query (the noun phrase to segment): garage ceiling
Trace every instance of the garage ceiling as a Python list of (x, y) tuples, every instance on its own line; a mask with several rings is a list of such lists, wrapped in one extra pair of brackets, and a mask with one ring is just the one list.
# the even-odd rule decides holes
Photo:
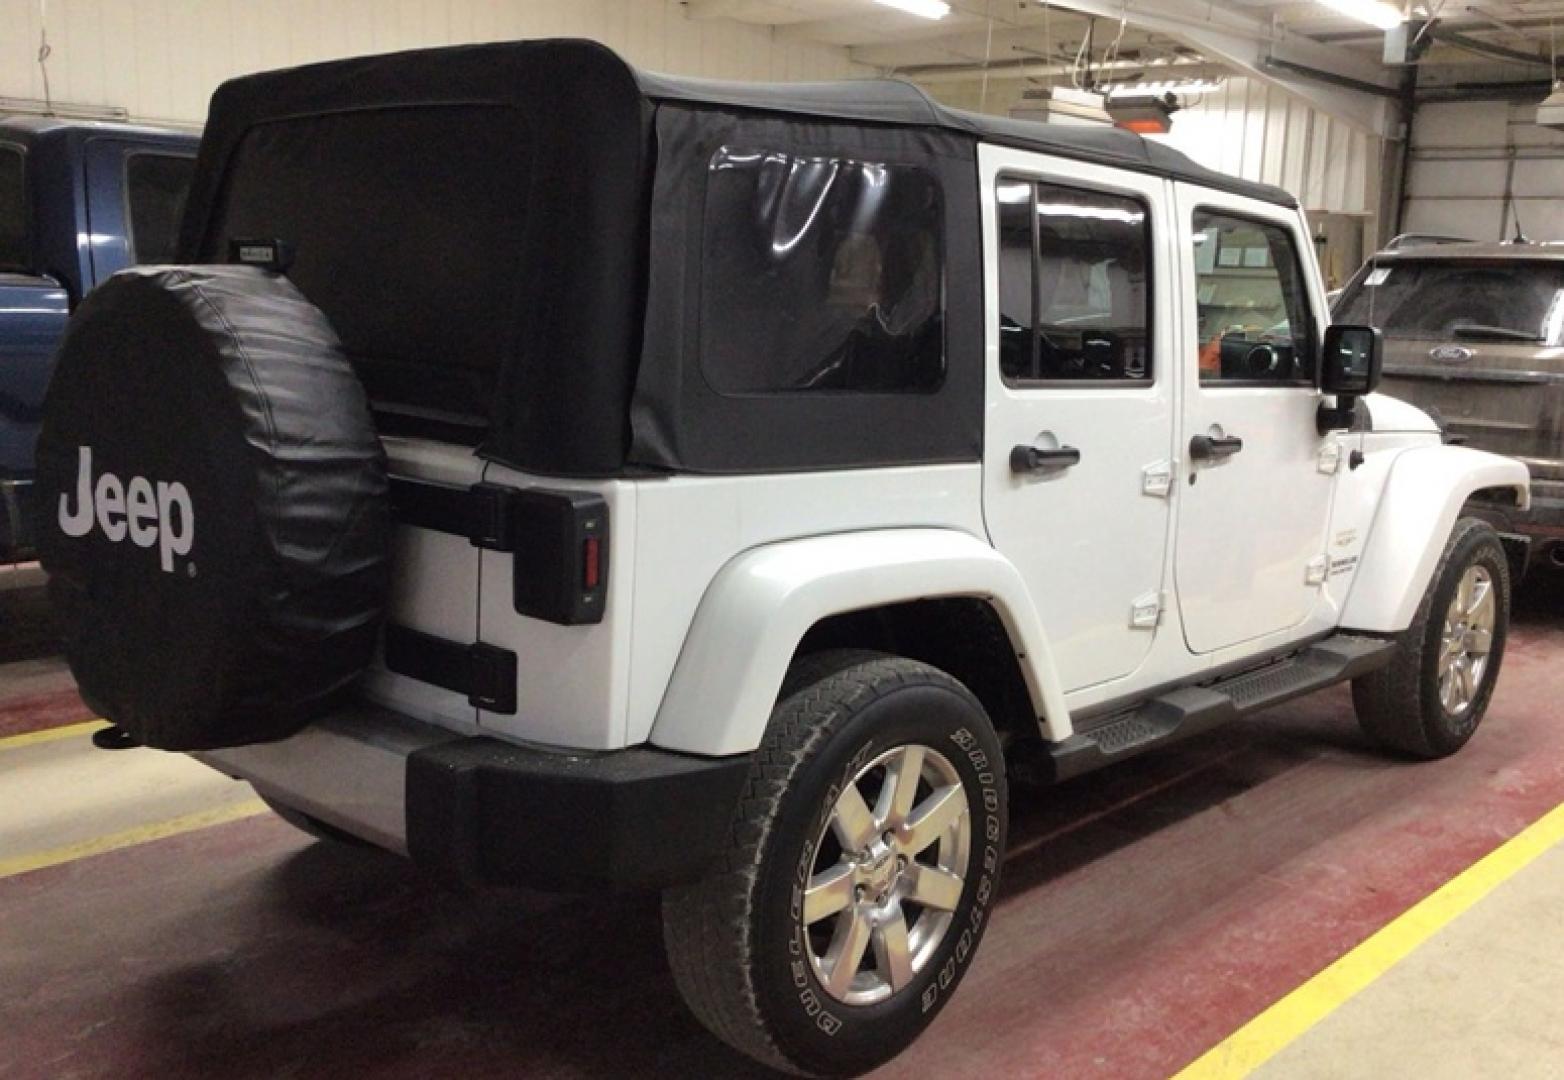
[[(1336, 89), (1351, 89), (1344, 80), (1372, 83), (1387, 91), (1399, 83), (1400, 67), (1382, 63), (1384, 32), (1318, 3), (1284, 0), (950, 0), (950, 14), (937, 20), (904, 13), (874, 0), (684, 0), (688, 18), (727, 18), (771, 27), (782, 38), (845, 47), (853, 60), (879, 71), (933, 83), (975, 77), (1056, 81), (1078, 69), (1078, 56), (1091, 55), (1098, 83), (1197, 77), (1208, 64), (1258, 71), (1276, 80), (1305, 77), (1324, 87), (1333, 83), (1270, 63), (1276, 60), (1336, 77)], [(1421, 86), (1445, 86), (1477, 80), (1535, 84), (1550, 79), (1550, 33), (1555, 19), (1564, 31), (1564, 0), (1412, 0), (1413, 19), (1432, 18), (1427, 50), (1418, 62)]]

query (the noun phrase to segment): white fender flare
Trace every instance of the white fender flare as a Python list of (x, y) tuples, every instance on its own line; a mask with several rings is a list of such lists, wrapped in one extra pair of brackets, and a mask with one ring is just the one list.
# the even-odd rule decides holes
[(1530, 505), (1529, 472), (1519, 461), (1460, 446), (1440, 445), (1406, 450), (1393, 463), (1373, 521), (1372, 530), (1340, 619), (1343, 628), (1388, 633), (1400, 632), (1410, 625), (1465, 502), (1478, 489), (1513, 488), (1522, 509)]
[(1045, 738), (1056, 739), (1070, 735), (1068, 716), (1038, 614), (1017, 568), (985, 542), (956, 530), (928, 528), (854, 532), (765, 545), (737, 555), (714, 577), (699, 605), (653, 725), (649, 741), (663, 748), (714, 757), (753, 751), (760, 743), (790, 661), (804, 634), (821, 618), (890, 604), (936, 597), (979, 597), (992, 604), (1015, 648)]

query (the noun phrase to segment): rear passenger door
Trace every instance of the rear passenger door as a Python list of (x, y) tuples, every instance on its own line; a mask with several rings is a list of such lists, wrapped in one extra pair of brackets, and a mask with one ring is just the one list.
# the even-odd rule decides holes
[(85, 157), (87, 204), (93, 284), (99, 283), (114, 273), (131, 265), (171, 263), (174, 257), (183, 210), (194, 167), (194, 156), (157, 145), (122, 139), (96, 138), (88, 142)]
[(980, 149), (988, 329), (984, 493), (985, 516), (992, 541), (1023, 573), (1042, 618), (1066, 692), (1126, 678), (1144, 662), (1161, 622), (1166, 548), (1169, 540), (1173, 405), (1173, 278), (1167, 226), (1167, 183), (1159, 178), (986, 145)]

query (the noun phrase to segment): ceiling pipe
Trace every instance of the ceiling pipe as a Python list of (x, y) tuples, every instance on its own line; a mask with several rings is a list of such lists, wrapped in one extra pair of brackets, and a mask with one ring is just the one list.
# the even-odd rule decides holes
[(1281, 74), (1287, 74), (1316, 81), (1346, 89), (1399, 101), (1402, 95), (1400, 90), (1375, 84), (1273, 57), (1263, 57), (1259, 63), (1262, 68)]

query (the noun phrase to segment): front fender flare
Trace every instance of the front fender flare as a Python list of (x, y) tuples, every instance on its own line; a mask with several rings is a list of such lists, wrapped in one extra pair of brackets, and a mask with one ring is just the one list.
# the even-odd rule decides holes
[(930, 528), (876, 530), (765, 544), (734, 557), (714, 578), (700, 602), (651, 730), (650, 742), (661, 748), (719, 757), (751, 751), (759, 745), (787, 669), (804, 634), (823, 617), (925, 598), (968, 596), (985, 599), (997, 612), (1015, 649), (1046, 738), (1059, 739), (1071, 733), (1067, 713), (1037, 612), (1017, 568), (986, 543), (960, 531)]
[(1530, 506), (1529, 471), (1519, 461), (1465, 447), (1442, 445), (1405, 450), (1394, 461), (1374, 517), (1371, 533), (1341, 616), (1343, 628), (1397, 634), (1410, 625), (1465, 501), (1479, 489), (1513, 488), (1522, 507)]

